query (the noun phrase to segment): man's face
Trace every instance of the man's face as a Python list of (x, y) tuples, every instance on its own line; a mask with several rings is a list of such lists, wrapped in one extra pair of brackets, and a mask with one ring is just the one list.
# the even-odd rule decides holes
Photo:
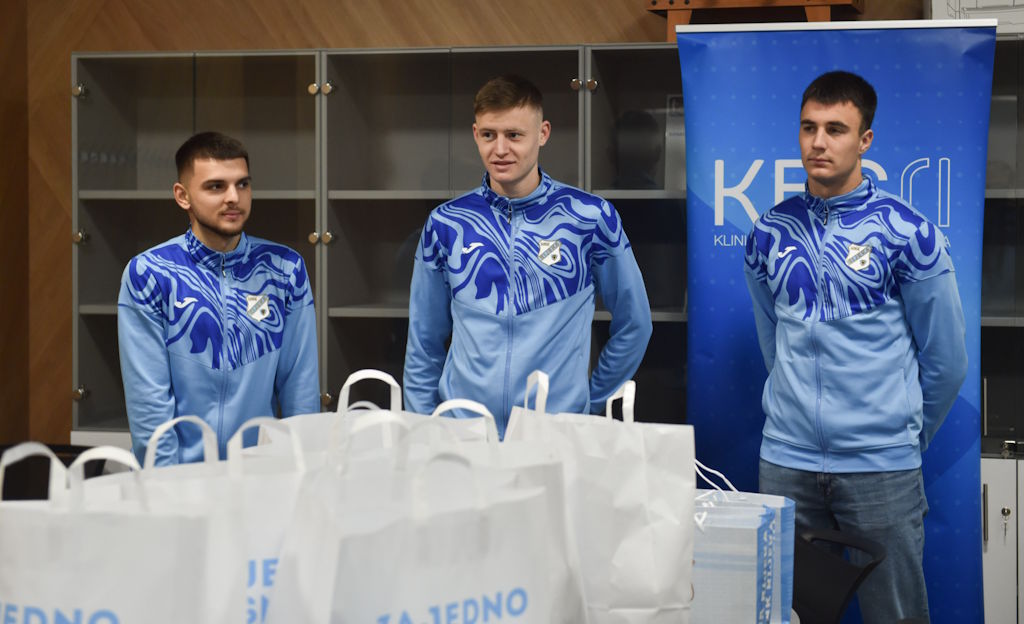
[(844, 194), (855, 189), (862, 179), (860, 161), (861, 156), (870, 146), (874, 133), (869, 129), (861, 133), (862, 115), (852, 102), (827, 105), (809, 99), (802, 109), (799, 135), (802, 163), (808, 175), (808, 186), (812, 194), (826, 198)]
[(189, 213), (193, 233), (206, 246), (218, 251), (229, 251), (236, 246), (244, 226), (250, 214), (252, 197), (251, 180), (246, 162), (243, 158), (228, 160), (217, 160), (208, 157), (194, 160), (191, 172), (186, 172), (180, 181), (173, 186), (176, 202)]
[(476, 122), (473, 126), (473, 133), (482, 161), (489, 175), (492, 189), (499, 194), (509, 197), (525, 197), (539, 185), (538, 164), (539, 150), (546, 142), (550, 134), (550, 123), (543, 120), (542, 110), (525, 106), (498, 111), (485, 111), (476, 116)]

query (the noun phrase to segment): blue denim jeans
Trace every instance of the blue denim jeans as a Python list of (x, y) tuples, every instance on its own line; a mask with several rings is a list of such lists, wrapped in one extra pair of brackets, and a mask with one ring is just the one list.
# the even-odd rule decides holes
[[(927, 597), (922, 565), (924, 538), (923, 520), (928, 511), (921, 470), (868, 473), (818, 473), (789, 469), (761, 460), (759, 478), (760, 492), (789, 497), (796, 503), (796, 530), (827, 528), (862, 536), (883, 544), (887, 551), (886, 559), (866, 578), (857, 594), (865, 624), (891, 624), (905, 618), (929, 619)], [(850, 556), (853, 561), (864, 555), (851, 549)]]

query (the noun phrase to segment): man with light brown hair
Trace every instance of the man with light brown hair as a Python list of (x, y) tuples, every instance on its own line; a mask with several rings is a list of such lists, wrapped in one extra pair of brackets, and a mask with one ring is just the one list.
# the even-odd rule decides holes
[[(486, 173), (481, 186), (434, 209), (425, 223), (416, 256), (410, 294), (409, 327), (404, 376), (406, 409), (427, 414), (445, 399), (466, 398), (482, 402), (494, 414), (502, 436), (513, 404), (522, 404), (528, 374), (543, 369), (551, 377), (548, 411), (584, 412), (603, 407), (605, 400), (637, 371), (652, 331), (650, 309), (644, 283), (618, 214), (606, 200), (551, 179), (538, 165), (540, 149), (551, 138), (551, 124), (544, 119), (541, 92), (527, 79), (509, 75), (489, 80), (475, 96), (473, 134)], [(594, 304), (597, 293), (612, 315), (609, 339), (588, 377)]]

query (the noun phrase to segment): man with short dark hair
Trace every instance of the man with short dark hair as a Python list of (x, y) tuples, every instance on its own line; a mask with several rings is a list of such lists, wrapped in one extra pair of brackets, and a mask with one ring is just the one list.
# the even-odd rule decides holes
[[(190, 227), (184, 234), (133, 257), (123, 273), (118, 304), (118, 333), (121, 368), (134, 453), (142, 460), (150, 435), (160, 424), (180, 415), (199, 415), (217, 434), (222, 458), (229, 439), (248, 418), (274, 415), (277, 406), (283, 416), (319, 411), (319, 381), (314, 308), (310, 285), (302, 257), (287, 247), (245, 235), (243, 228), (250, 214), (252, 195), (248, 153), (239, 141), (215, 132), (203, 132), (190, 137), (175, 154), (179, 180), (172, 186), (175, 202), (188, 214)], [(202, 460), (202, 439), (195, 427), (184, 426), (160, 439), (157, 464), (192, 462)]]
[(937, 227), (901, 199), (880, 190), (862, 174), (861, 158), (873, 141), (872, 123), (877, 100), (874, 88), (858, 75), (836, 70), (816, 78), (805, 91), (801, 106), (799, 139), (802, 161), (808, 176), (805, 193), (787, 199), (760, 216), (747, 240), (745, 268), (762, 353), (769, 372), (761, 403), (766, 416), (760, 455), (760, 489), (795, 500), (797, 529), (834, 528), (883, 543), (888, 558), (873, 571), (857, 593), (865, 622), (893, 623), (905, 618), (928, 618), (928, 604), (922, 565), (924, 535), (923, 520), (928, 509), (921, 472), (921, 452), (928, 446), (956, 398), (966, 374), (965, 324), (947, 241)]
[[(598, 407), (638, 369), (652, 331), (650, 309), (644, 284), (617, 211), (605, 200), (552, 179), (538, 167), (539, 149), (548, 141), (552, 126), (543, 118), (542, 95), (532, 83), (518, 76), (503, 76), (487, 82), (475, 96), (473, 134), (486, 171), (481, 187), (437, 207), (427, 219), (416, 256), (410, 294), (409, 329), (403, 382), (407, 410), (429, 414), (441, 401), (463, 397), (484, 403), (496, 419), (502, 435), (513, 404), (522, 404), (528, 374), (539, 368), (550, 375), (549, 411), (585, 412)], [(612, 315), (609, 338), (588, 380), (594, 302), (597, 292)]]

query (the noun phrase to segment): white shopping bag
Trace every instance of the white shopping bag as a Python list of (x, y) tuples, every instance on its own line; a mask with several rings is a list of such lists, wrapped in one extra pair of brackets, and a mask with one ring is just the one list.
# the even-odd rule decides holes
[(705, 490), (697, 490), (695, 502), (697, 514), (706, 508), (721, 507), (767, 507), (775, 512), (773, 518), (773, 532), (775, 536), (773, 547), (772, 576), (769, 580), (772, 591), (771, 622), (775, 623), (790, 624), (792, 611), (795, 522), (795, 503), (790, 499), (779, 496), (765, 494), (723, 490), (717, 489)]
[[(292, 435), (297, 435), (306, 451), (324, 451), (339, 439), (339, 427), (344, 427), (349, 422), (345, 416), (365, 413), (369, 411), (386, 411), (400, 417), (407, 426), (411, 426), (427, 416), (402, 410), (402, 389), (391, 375), (375, 369), (364, 369), (351, 374), (346, 380), (339, 394), (337, 411), (293, 416), (284, 420), (289, 424)], [(354, 384), (369, 380), (379, 380), (389, 385), (389, 406), (383, 410), (368, 402), (350, 403), (350, 391)], [(455, 429), (462, 440), (483, 440), (486, 436), (485, 423), (477, 419), (458, 419), (455, 423)], [(247, 451), (251, 454), (264, 454), (271, 453), (280, 448), (274, 443), (282, 440), (281, 434), (269, 429), (261, 429), (259, 436), (259, 447)], [(375, 446), (391, 447), (396, 433), (392, 427), (381, 427), (381, 441), (377, 442), (370, 438), (364, 438), (359, 443), (369, 445), (354, 450)]]
[[(237, 621), (227, 617), (226, 606), (243, 604), (242, 585), (224, 577), (213, 563), (231, 554), (231, 538), (212, 530), (210, 517), (187, 504), (170, 510), (150, 503), (142, 486), (138, 486), (143, 495), (132, 501), (118, 501), (103, 497), (93, 501), (82, 488), (84, 462), (99, 459), (139, 467), (133, 455), (126, 450), (107, 447), (90, 449), (81, 454), (68, 471), (68, 491), (53, 491), (64, 478), (64, 468), (48, 449), (37, 445), (28, 451), (51, 457), (51, 495), (48, 501), (1, 502), (0, 507), (0, 595), (5, 619), (16, 618), (20, 622), (131, 622), (164, 623)], [(0, 460), (0, 486), (5, 465), (24, 455), (23, 445), (9, 450)]]
[[(305, 471), (305, 456), (297, 438), (282, 437), (282, 447), (288, 453), (272, 457), (249, 457), (242, 453), (244, 432), (254, 428), (273, 430), (286, 437), (290, 431), (281, 421), (265, 416), (245, 422), (227, 443), (227, 460), (218, 462), (216, 435), (207, 423), (193, 416), (185, 416), (162, 423), (153, 433), (147, 446), (143, 469), (134, 480), (129, 475), (116, 474), (86, 481), (87, 491), (118, 491), (118, 496), (132, 498), (138, 495), (135, 484), (141, 482), (149, 499), (169, 508), (184, 503), (208, 510), (228, 523), (241, 541), (241, 548), (236, 559), (219, 565), (231, 568), (235, 577), (245, 581), (246, 603), (235, 605), (236, 611), (230, 621), (261, 622), (266, 613), (272, 586), (277, 577), (278, 557), (285, 531), (291, 522), (296, 500)], [(155, 451), (162, 436), (185, 422), (200, 427), (206, 455), (202, 463), (154, 468)]]
[(693, 582), (694, 589), (693, 620), (694, 624), (718, 624), (735, 622), (767, 624), (771, 621), (774, 549), (777, 541), (773, 526), (777, 514), (775, 510), (765, 506), (725, 506), (701, 508), (695, 513), (696, 529), (695, 536)]
[[(546, 483), (550, 477), (540, 465), (551, 457), (532, 463), (523, 455), (496, 460), (519, 467), (494, 465), (493, 447), (458, 440), (458, 433), (446, 433), (447, 440), (418, 434), (420, 430), (453, 427), (450, 418), (436, 418), (420, 422), (387, 454), (367, 455), (318, 472), (300, 498), (300, 508), (282, 550), (281, 581), (275, 588), (266, 622), (379, 622), (428, 621), (437, 614), (441, 621), (496, 621), (497, 616), (527, 622), (586, 622), (578, 572), (572, 563), (558, 494), (541, 487), (524, 487), (518, 480)], [(394, 415), (363, 415), (357, 421), (362, 429)], [(455, 401), (438, 409), (473, 409), (474, 403)], [(443, 448), (441, 461), (424, 457), (424, 449)], [(489, 429), (494, 420), (487, 414)]]
[[(536, 409), (513, 407), (505, 441), (523, 440), (550, 446), (563, 461), (570, 523), (582, 566), (589, 621), (598, 623), (665, 622), (688, 622), (692, 594), (693, 527), (692, 518), (695, 492), (693, 431), (691, 426), (634, 422), (633, 413), (635, 385), (630, 381), (608, 401), (605, 418), (580, 414), (545, 414), (548, 377), (539, 370), (528, 377), (527, 398), (536, 385)], [(611, 418), (611, 401), (622, 398), (623, 423)]]

